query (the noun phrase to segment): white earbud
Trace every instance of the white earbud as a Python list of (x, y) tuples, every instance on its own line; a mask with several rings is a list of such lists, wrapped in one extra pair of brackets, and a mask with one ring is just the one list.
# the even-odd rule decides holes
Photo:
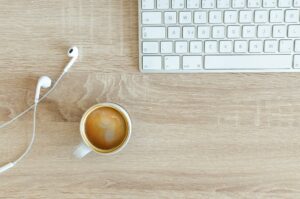
[(68, 51), (68, 55), (71, 59), (72, 58), (65, 68), (64, 71), (65, 73), (69, 71), (69, 70), (74, 64), (78, 58), (79, 54), (79, 52), (78, 48), (74, 46), (75, 47), (70, 48)]
[(8, 170), (15, 166), (15, 163), (9, 163), (1, 167), (0, 168), (0, 173), (3, 173)]
[(76, 57), (77, 58), (79, 54), (78, 48), (75, 46), (74, 46), (68, 50), (68, 56), (74, 58), (72, 57)]
[(39, 78), (36, 88), (35, 101), (35, 103), (38, 103), (40, 95), (40, 92), (41, 88), (45, 89), (51, 87), (52, 81), (48, 76), (43, 76)]

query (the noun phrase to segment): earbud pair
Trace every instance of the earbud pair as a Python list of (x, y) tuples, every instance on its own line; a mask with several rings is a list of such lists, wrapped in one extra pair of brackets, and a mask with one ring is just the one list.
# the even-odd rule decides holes
[(47, 76), (43, 76), (39, 78), (36, 88), (35, 100), (34, 101), (35, 103), (27, 109), (9, 121), (5, 123), (0, 125), (0, 129), (3, 128), (19, 118), (32, 109), (34, 109), (33, 120), (33, 130), (32, 137), (31, 141), (26, 150), (23, 154), (19, 156), (19, 158), (15, 160), (0, 167), (0, 173), (2, 173), (10, 169), (16, 165), (19, 162), (28, 154), (32, 147), (35, 138), (36, 124), (36, 112), (39, 101), (43, 99), (49, 95), (55, 88), (63, 77), (75, 63), (79, 55), (79, 52), (77, 47), (73, 47), (68, 50), (68, 55), (71, 59), (64, 69), (64, 70), (51, 89), (40, 99), (40, 91), (43, 87), (43, 89), (50, 88), (52, 84), (52, 80)]
[[(36, 88), (35, 101), (35, 103), (38, 103), (40, 96), (40, 92), (41, 88), (46, 89), (51, 87), (52, 81), (48, 76), (43, 76), (39, 78)], [(67, 73), (72, 66), (73, 66), (77, 59), (79, 55), (79, 52), (77, 47), (73, 47), (68, 50), (68, 56), (73, 59), (71, 59), (64, 69), (64, 73)]]

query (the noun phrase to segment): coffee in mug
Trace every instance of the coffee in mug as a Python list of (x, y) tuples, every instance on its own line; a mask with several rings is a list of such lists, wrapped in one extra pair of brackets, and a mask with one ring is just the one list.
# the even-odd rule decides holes
[(81, 158), (88, 154), (89, 152), (94, 151), (100, 154), (107, 155), (116, 153), (120, 151), (125, 147), (128, 142), (130, 138), (131, 132), (131, 121), (129, 115), (125, 109), (120, 106), (116, 104), (110, 103), (102, 103), (94, 106), (87, 110), (83, 116), (80, 123), (80, 131), (83, 142), (77, 148), (74, 153), (75, 157)]

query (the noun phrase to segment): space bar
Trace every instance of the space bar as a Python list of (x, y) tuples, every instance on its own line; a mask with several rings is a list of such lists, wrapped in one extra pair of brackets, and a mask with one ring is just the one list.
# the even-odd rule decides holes
[(291, 55), (231, 55), (233, 56), (227, 55), (220, 55), (218, 56), (205, 56), (204, 66), (206, 69), (219, 70), (224, 70), (222, 69), (231, 70), (247, 70), (255, 69), (257, 70), (262, 69), (260, 70), (267, 69), (287, 69), (292, 67), (293, 60)]

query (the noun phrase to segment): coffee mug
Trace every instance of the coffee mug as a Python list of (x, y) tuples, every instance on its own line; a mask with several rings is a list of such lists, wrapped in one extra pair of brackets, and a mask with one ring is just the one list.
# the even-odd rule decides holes
[(131, 120), (129, 115), (125, 109), (119, 105), (112, 103), (100, 103), (89, 108), (83, 115), (80, 124), (80, 133), (82, 138), (82, 142), (77, 147), (74, 152), (74, 155), (78, 158), (82, 158), (88, 154), (93, 151), (101, 155), (110, 155), (115, 154), (123, 150), (126, 145), (127, 145), (130, 138), (132, 129), (132, 125)]

